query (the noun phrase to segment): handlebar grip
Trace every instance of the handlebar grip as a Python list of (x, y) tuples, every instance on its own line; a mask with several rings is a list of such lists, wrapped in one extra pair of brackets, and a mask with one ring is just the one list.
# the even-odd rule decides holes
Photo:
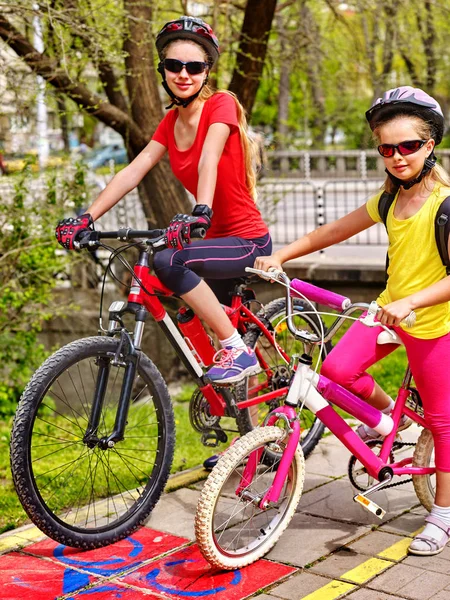
[[(335, 310), (343, 311), (351, 305), (351, 300), (346, 297), (298, 279), (293, 279), (290, 286), (310, 300), (329, 307)], [(291, 296), (297, 296), (296, 292), (291, 290)]]
[(192, 239), (201, 239), (205, 238), (206, 234), (206, 228), (202, 226), (198, 227), (196, 227), (191, 230), (190, 234)]

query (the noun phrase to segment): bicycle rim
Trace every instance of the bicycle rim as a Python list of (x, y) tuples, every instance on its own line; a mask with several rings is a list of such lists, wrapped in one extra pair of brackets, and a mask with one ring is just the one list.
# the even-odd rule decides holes
[[(267, 364), (269, 368), (256, 378), (247, 379), (237, 390), (239, 400), (252, 396), (258, 387), (258, 395), (288, 385), (292, 372), (290, 366), (285, 363), (280, 355), (256, 326), (252, 326), (244, 338), (245, 343), (252, 348), (258, 348), (263, 359)], [(288, 330), (285, 319), (285, 299), (279, 299), (271, 302), (264, 308), (264, 314), (258, 314), (258, 316), (269, 321), (276, 333), (277, 342), (290, 358), (293, 354), (301, 355), (304, 350), (303, 342), (295, 339)], [(300, 416), (301, 432), (301, 445), (305, 458), (309, 455), (318, 443), (324, 431), (324, 427), (320, 420), (304, 406)], [(300, 299), (294, 299), (294, 322), (298, 328), (321, 335), (321, 327), (326, 328), (318, 316), (310, 313), (312, 309)], [(281, 404), (284, 397), (280, 397), (267, 405), (263, 403), (257, 407), (241, 411), (238, 423), (242, 434), (252, 430), (256, 419), (261, 424), (268, 411)], [(331, 350), (332, 346), (330, 341), (323, 346), (321, 356), (318, 349), (313, 358), (322, 362)]]
[(95, 444), (85, 439), (99, 367), (103, 359), (108, 362), (110, 372), (95, 438), (106, 439), (113, 431), (124, 371), (124, 366), (112, 364), (119, 341), (108, 338), (90, 338), (67, 345), (47, 360), (27, 386), (17, 412), (11, 441), (11, 462), (14, 479), (21, 502), (31, 519), (48, 535), (67, 545), (87, 547), (104, 545), (127, 535), (143, 521), (159, 498), (169, 473), (173, 452), (173, 415), (166, 387), (154, 365), (145, 357), (141, 358), (132, 390), (124, 439), (113, 445)]
[[(268, 465), (265, 452), (281, 454), (284, 448), (283, 438), (285, 433), (278, 427), (264, 427), (250, 432), (238, 441), (223, 455), (204, 486), (199, 500), (196, 517), (196, 531), (198, 544), (203, 555), (214, 566), (227, 569), (239, 568), (252, 563), (268, 552), (274, 545), (288, 525), (294, 514), (302, 492), (304, 476), (304, 458), (300, 447), (298, 447), (278, 501), (265, 510), (260, 509), (258, 504), (272, 484), (278, 465), (276, 461)], [(252, 453), (261, 450), (261, 457), (253, 480), (237, 493), (237, 489), (248, 458)]]

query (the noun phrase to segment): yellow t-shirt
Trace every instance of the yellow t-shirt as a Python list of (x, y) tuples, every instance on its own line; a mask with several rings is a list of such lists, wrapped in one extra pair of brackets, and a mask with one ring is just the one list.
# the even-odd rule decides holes
[[(437, 211), (443, 200), (450, 195), (450, 189), (437, 183), (432, 192), (417, 213), (407, 219), (399, 220), (394, 217), (398, 194), (396, 196), (387, 214), (387, 228), (389, 240), (388, 254), (389, 260), (387, 288), (381, 293), (377, 301), (382, 306), (413, 294), (437, 282), (446, 277), (446, 270), (441, 260), (435, 238), (434, 224)], [(433, 306), (417, 309), (416, 324), (410, 328), (404, 327), (405, 331), (418, 338), (431, 339), (443, 336), (450, 331), (450, 301)], [(381, 193), (369, 199), (366, 205), (370, 217), (377, 222), (382, 222), (378, 209), (378, 203)]]

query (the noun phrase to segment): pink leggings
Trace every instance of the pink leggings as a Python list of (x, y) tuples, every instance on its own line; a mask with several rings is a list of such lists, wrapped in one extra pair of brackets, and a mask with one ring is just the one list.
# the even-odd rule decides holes
[[(416, 386), (422, 398), (426, 422), (433, 435), (435, 446), (435, 462), (438, 470), (450, 473), (450, 333), (436, 339), (421, 339), (413, 337), (400, 328), (394, 327), (404, 344)], [(378, 327), (370, 328), (359, 322), (355, 322), (324, 361), (321, 371), (323, 375), (367, 401), (375, 386), (373, 377), (367, 373), (366, 369), (398, 348), (398, 344), (377, 344), (377, 338), (382, 329)]]

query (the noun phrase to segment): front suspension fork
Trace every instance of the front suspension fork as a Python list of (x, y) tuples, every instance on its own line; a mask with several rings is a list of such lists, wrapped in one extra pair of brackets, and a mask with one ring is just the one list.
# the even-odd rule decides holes
[[(120, 342), (113, 361), (108, 357), (99, 357), (98, 362), (99, 367), (91, 412), (89, 416), (88, 428), (83, 440), (90, 448), (98, 446), (103, 449), (111, 448), (118, 442), (124, 439), (124, 434), (130, 402), (131, 394), (139, 360), (139, 353), (132, 341), (130, 334), (122, 329)], [(119, 401), (116, 414), (113, 432), (106, 437), (98, 438), (98, 430), (108, 384), (111, 364), (117, 366), (124, 366), (125, 368)], [(124, 358), (120, 359), (123, 348), (127, 348)]]

